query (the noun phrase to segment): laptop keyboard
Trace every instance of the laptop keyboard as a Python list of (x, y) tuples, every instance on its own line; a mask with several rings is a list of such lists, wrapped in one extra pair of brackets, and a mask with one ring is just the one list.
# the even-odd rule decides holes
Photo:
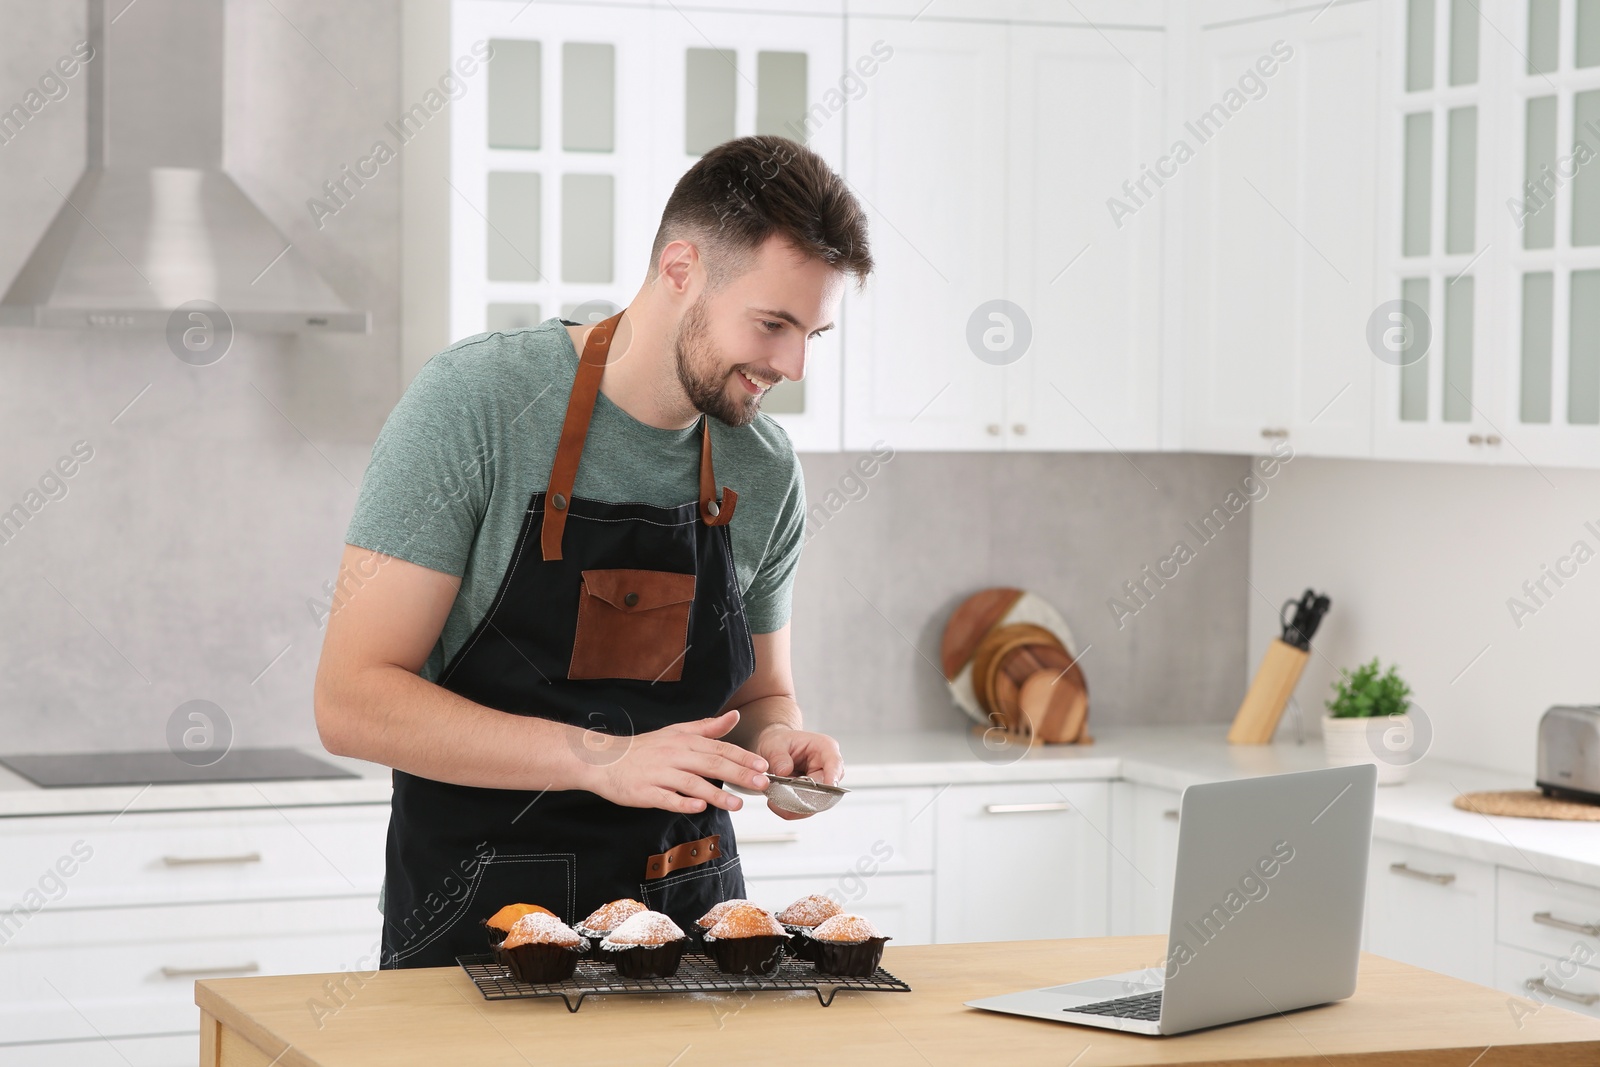
[(1163, 992), (1159, 990), (1151, 993), (1097, 1002), (1078, 1007), (1062, 1009), (1069, 1012), (1151, 1021), (1159, 1019)]

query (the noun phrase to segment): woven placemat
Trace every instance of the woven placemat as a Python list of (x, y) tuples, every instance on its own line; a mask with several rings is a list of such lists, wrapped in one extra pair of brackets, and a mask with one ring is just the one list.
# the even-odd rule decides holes
[(1600, 806), (1547, 797), (1537, 790), (1491, 791), (1460, 794), (1452, 801), (1456, 808), (1480, 814), (1577, 821), (1600, 821)]

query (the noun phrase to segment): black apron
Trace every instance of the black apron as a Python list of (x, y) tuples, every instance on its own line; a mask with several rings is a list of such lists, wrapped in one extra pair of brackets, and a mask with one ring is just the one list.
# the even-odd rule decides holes
[[(579, 361), (547, 490), (532, 494), (511, 563), (485, 618), (442, 672), (437, 684), (482, 705), (513, 714), (538, 716), (623, 737), (718, 714), (754, 670), (754, 650), (736, 578), (728, 526), (738, 494), (715, 488), (709, 426), (701, 416), (700, 499), (672, 507), (574, 498), (572, 489), (618, 314), (591, 329)], [(609, 900), (633, 896), (687, 928), (714, 903), (746, 893), (729, 815), (713, 805), (694, 815), (620, 806), (584, 790), (528, 792), (441, 783), (396, 770), (387, 845), (382, 964), (386, 968), (454, 965), (457, 955), (487, 951), (483, 920), (508, 903), (539, 903), (572, 925)], [(573, 742), (590, 762), (626, 757), (626, 741), (604, 753), (580, 739)]]

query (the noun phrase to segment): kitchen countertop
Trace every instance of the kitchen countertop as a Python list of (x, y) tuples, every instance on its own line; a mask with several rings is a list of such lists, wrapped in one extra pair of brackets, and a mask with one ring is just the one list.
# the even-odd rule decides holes
[[(1005, 782), (1121, 779), (1176, 791), (1201, 782), (1303, 770), (1325, 765), (1320, 738), (1299, 745), (1287, 740), (1264, 746), (1231, 746), (1225, 742), (1226, 725), (1095, 728), (1095, 744), (1043, 747), (1019, 754), (986, 750), (979, 736), (961, 729), (893, 734), (836, 734), (847, 761), (844, 783), (851, 787), (924, 787)], [(1600, 824), (1482, 816), (1451, 807), (1457, 792), (1531, 788), (1531, 778), (1427, 758), (1412, 768), (1408, 784), (1378, 788), (1374, 836), (1406, 845), (1424, 847), (1555, 878), (1600, 886)], [(345, 804), (387, 804), (391, 788), (388, 768), (308, 749), (312, 754), (357, 771), (359, 778), (292, 782), (192, 784), (44, 790), (0, 767), (0, 817)]]
[(399, 1063), (460, 1063), (483, 1067), (522, 1067), (534, 1063), (652, 1064), (817, 1061), (832, 1067), (961, 1064), (1002, 1061), (1008, 1065), (1254, 1064), (1258, 1067), (1322, 1067), (1327, 1064), (1484, 1064), (1562, 1067), (1600, 1061), (1600, 1022), (1560, 1009), (1515, 1016), (1506, 1010), (1506, 994), (1378, 957), (1363, 954), (1355, 995), (1331, 1004), (1161, 1039), (1008, 1016), (964, 1007), (968, 999), (1138, 969), (1162, 954), (1162, 937), (1141, 937), (886, 947), (883, 966), (912, 987), (910, 993), (843, 991), (825, 1008), (810, 991), (592, 996), (573, 1014), (558, 999), (485, 1001), (460, 968), (204, 980), (197, 983), (203, 1067), (387, 1067)]

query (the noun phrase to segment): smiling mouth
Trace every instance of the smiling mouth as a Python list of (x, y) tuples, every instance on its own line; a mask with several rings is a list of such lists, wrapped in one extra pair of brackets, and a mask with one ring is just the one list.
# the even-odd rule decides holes
[(741, 370), (737, 372), (747, 386), (747, 387), (759, 395), (764, 393), (774, 385), (777, 381), (764, 382)]

